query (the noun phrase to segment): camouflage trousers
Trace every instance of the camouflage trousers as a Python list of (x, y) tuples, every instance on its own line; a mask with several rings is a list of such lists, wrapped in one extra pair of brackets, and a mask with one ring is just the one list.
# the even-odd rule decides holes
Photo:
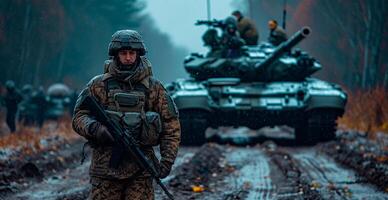
[(90, 200), (154, 200), (154, 191), (152, 183), (153, 179), (149, 177), (138, 176), (130, 179), (120, 180), (112, 180), (104, 179), (93, 177), (91, 179), (92, 188), (89, 197)]

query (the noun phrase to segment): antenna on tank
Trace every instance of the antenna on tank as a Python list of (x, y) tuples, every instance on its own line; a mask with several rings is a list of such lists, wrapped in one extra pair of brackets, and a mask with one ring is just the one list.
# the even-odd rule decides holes
[(282, 26), (285, 31), (286, 27), (286, 19), (287, 9), (286, 11), (287, 4), (287, 0), (284, 0), (283, 3), (283, 17), (282, 21), (283, 19)]
[(211, 20), (211, 7), (210, 0), (207, 0), (207, 19), (210, 20)]
[(252, 7), (253, 5), (252, 0), (249, 0), (248, 2), (249, 10), (249, 14), (250, 18), (253, 18), (253, 14)]

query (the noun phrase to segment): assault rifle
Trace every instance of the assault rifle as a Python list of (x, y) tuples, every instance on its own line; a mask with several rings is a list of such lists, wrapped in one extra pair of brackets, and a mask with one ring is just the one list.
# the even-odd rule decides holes
[(166, 186), (162, 183), (159, 177), (159, 174), (155, 168), (155, 167), (139, 148), (135, 140), (129, 131), (121, 127), (117, 121), (113, 121), (106, 113), (102, 106), (98, 104), (96, 98), (90, 95), (87, 95), (81, 104), (89, 109), (94, 117), (101, 123), (107, 127), (109, 131), (112, 135), (114, 139), (115, 144), (119, 146), (130, 153), (134, 158), (138, 165), (149, 172), (156, 182), (163, 190), (168, 197), (172, 200), (174, 199), (171, 193), (167, 190)]
[(225, 23), (221, 20), (218, 20), (215, 19), (211, 20), (197, 20), (195, 24), (195, 25), (199, 26), (200, 25), (205, 25), (211, 27), (217, 27), (223, 29), (225, 27)]

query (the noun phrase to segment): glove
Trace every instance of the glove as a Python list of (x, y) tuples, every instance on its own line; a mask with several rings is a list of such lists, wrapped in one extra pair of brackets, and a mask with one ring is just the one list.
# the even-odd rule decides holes
[(114, 138), (113, 137), (106, 127), (98, 122), (94, 122), (94, 123), (90, 125), (90, 129), (89, 130), (91, 135), (93, 135), (93, 139), (99, 144), (111, 144), (114, 142)]
[(164, 178), (168, 176), (170, 174), (171, 168), (173, 164), (172, 162), (168, 161), (162, 159), (160, 163), (159, 170), (159, 177), (163, 179)]

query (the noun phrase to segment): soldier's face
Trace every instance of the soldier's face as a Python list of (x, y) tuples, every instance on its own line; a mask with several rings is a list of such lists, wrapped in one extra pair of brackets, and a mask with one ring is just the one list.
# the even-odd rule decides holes
[(121, 64), (126, 65), (131, 65), (135, 63), (137, 56), (137, 51), (133, 50), (120, 50), (118, 53), (119, 61), (120, 59)]
[(277, 24), (275, 22), (271, 21), (269, 21), (268, 24), (269, 29), (272, 30), (276, 28), (277, 26)]

